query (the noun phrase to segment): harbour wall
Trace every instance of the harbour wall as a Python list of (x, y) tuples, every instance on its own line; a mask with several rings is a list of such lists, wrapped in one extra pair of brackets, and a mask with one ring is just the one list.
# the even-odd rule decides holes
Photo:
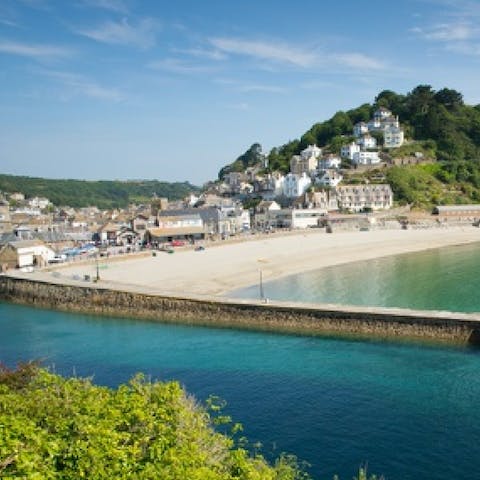
[(168, 323), (177, 323), (203, 326), (244, 329), (309, 335), (402, 340), (480, 345), (480, 315), (455, 313), (355, 307), (344, 307), (280, 302), (266, 303), (252, 301), (207, 299), (171, 297), (102, 288), (96, 284), (80, 285), (69, 285), (8, 276), (0, 276), (0, 300), (37, 307), (107, 316), (121, 316)]

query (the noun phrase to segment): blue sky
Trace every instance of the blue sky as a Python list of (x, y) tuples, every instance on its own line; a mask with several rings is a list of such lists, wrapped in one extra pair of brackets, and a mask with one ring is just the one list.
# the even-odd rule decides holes
[(60, 178), (189, 180), (197, 185), (216, 177), (218, 170), (244, 152), (253, 142), (260, 142), (266, 151), (299, 136), (315, 122), (326, 120), (337, 111), (353, 108), (374, 98), (384, 88), (405, 94), (419, 84), (430, 84), (436, 89), (447, 87), (461, 91), (468, 104), (480, 104), (480, 2), (476, 0), (403, 0), (398, 2), (343, 0), (300, 0), (294, 1), (270, 0), (0, 0), (0, 173)]

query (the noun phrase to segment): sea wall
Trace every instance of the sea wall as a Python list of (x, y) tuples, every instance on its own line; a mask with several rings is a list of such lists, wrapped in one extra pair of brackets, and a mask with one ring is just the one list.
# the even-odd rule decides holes
[(326, 336), (348, 336), (364, 338), (402, 339), (439, 342), (480, 344), (480, 317), (466, 314), (403, 311), (371, 308), (337, 308), (297, 304), (207, 300), (187, 298), (176, 298), (105, 289), (95, 285), (66, 285), (0, 275), (0, 300), (40, 307), (72, 312), (79, 312), (109, 316), (122, 316), (169, 323), (179, 323), (206, 326)]

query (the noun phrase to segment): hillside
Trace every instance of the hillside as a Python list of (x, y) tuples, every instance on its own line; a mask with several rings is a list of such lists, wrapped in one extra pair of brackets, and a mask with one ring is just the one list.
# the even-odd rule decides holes
[[(385, 107), (398, 117), (405, 134), (407, 141), (401, 148), (388, 150), (389, 157), (393, 158), (411, 155), (415, 152), (421, 152), (436, 163), (429, 165), (419, 165), (404, 167), (392, 167), (381, 172), (391, 184), (397, 201), (401, 203), (409, 203), (421, 207), (429, 207), (434, 204), (465, 203), (480, 202), (480, 105), (470, 106), (464, 103), (462, 94), (454, 90), (446, 88), (436, 91), (428, 85), (419, 85), (406, 95), (398, 94), (387, 89), (379, 93), (372, 104), (365, 104), (351, 110), (338, 112), (329, 120), (315, 124), (299, 138), (272, 149), (268, 156), (268, 171), (288, 172), (291, 157), (298, 154), (309, 145), (314, 144), (323, 147), (324, 152), (338, 154), (341, 146), (352, 141), (352, 128), (358, 122), (367, 122), (378, 107)], [(255, 159), (257, 165), (261, 165), (261, 158), (252, 156), (252, 147), (256, 153), (261, 147), (256, 143), (233, 163), (221, 169), (220, 174), (237, 170), (248, 160), (250, 166)]]
[(119, 208), (124, 207), (133, 202), (140, 203), (150, 201), (152, 196), (167, 197), (171, 200), (178, 200), (183, 198), (191, 192), (196, 192), (200, 189), (187, 182), (168, 183), (155, 180), (121, 181), (89, 181), (68, 179), (64, 180), (48, 179), (22, 176), (4, 175), (0, 174), (0, 192), (12, 193), (21, 192), (28, 198), (38, 196), (46, 197), (56, 206), (84, 207), (94, 205), (100, 208)]

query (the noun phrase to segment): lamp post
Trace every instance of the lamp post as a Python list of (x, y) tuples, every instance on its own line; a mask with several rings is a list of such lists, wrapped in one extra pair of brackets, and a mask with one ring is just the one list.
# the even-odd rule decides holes
[(98, 253), (95, 254), (96, 273), (96, 281), (97, 283), (100, 279), (99, 270)]

